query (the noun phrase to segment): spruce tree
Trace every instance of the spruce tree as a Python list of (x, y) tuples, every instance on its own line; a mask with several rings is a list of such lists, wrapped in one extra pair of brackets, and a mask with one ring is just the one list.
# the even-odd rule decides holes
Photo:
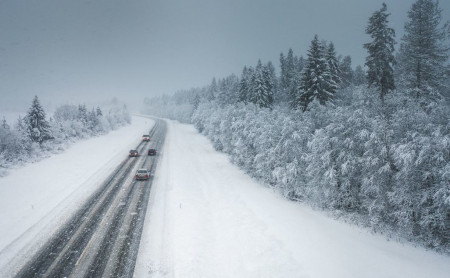
[(97, 117), (101, 117), (103, 114), (100, 108), (100, 107), (97, 106), (96, 111), (96, 113)]
[(341, 87), (346, 88), (344, 87), (348, 87), (352, 82), (353, 78), (353, 72), (351, 64), (351, 57), (349, 56), (345, 56), (339, 64), (339, 76), (341, 80)]
[(364, 48), (367, 49), (369, 56), (367, 56), (365, 65), (368, 67), (367, 77), (368, 85), (369, 87), (374, 86), (378, 88), (380, 92), (380, 98), (384, 104), (385, 95), (389, 92), (395, 89), (393, 70), (393, 66), (395, 63), (395, 59), (393, 54), (395, 41), (395, 32), (392, 28), (388, 27), (388, 22), (387, 18), (390, 14), (386, 13), (387, 7), (384, 2), (381, 9), (373, 13), (373, 14), (369, 19), (369, 23), (366, 29), (366, 33), (370, 35), (373, 40), (372, 42), (364, 44)]
[(193, 110), (197, 110), (200, 103), (200, 95), (197, 93), (196, 93), (194, 98), (193, 101)]
[(88, 125), (88, 114), (86, 106), (83, 104), (78, 106), (78, 117), (79, 121), (83, 124), (84, 127), (87, 127)]
[[(332, 77), (326, 57), (325, 48), (323, 44), (319, 42), (317, 34), (315, 36), (308, 51), (308, 56), (304, 70), (301, 77), (301, 84), (298, 88), (293, 90), (293, 97), (295, 98), (294, 102), (299, 105), (300, 105), (303, 110), (306, 110), (309, 103), (315, 99), (317, 99), (322, 106), (332, 99), (336, 90), (336, 84)], [(299, 106), (295, 107), (299, 109)]]
[(1, 127), (6, 130), (9, 130), (10, 128), (10, 126), (8, 125), (6, 120), (4, 116), (1, 124)]
[(207, 100), (210, 101), (214, 100), (216, 97), (218, 89), (217, 85), (216, 78), (214, 77), (211, 83), (211, 84), (208, 89), (207, 96)]
[(282, 86), (285, 90), (289, 90), (290, 89), (292, 84), (292, 80), (295, 74), (295, 59), (294, 54), (292, 49), (289, 49), (288, 54), (285, 61), (285, 71), (283, 76), (282, 77)]
[[(326, 56), (331, 76), (335, 84), (337, 85), (341, 83), (341, 79), (340, 76), (341, 74), (340, 69), (338, 65), (338, 59), (337, 59), (335, 50), (334, 45), (332, 42), (330, 42), (327, 49)], [(335, 90), (337, 89), (336, 87)]]
[(28, 111), (27, 115), (24, 119), (26, 130), (26, 132), (31, 141), (41, 143), (47, 140), (52, 139), (49, 122), (46, 119), (46, 115), (44, 110), (41, 105), (37, 96), (35, 96), (33, 100), (32, 105)]
[(269, 71), (263, 67), (261, 61), (259, 60), (252, 77), (252, 82), (251, 93), (249, 99), (249, 101), (261, 107), (271, 107), (273, 100), (272, 89), (269, 84), (268, 79), (270, 75)]
[(353, 74), (352, 83), (357, 86), (365, 84), (366, 80), (366, 75), (363, 69), (359, 64), (358, 67), (357, 65)]
[(253, 74), (253, 70), (252, 67), (248, 68), (245, 66), (243, 70), (239, 84), (238, 102), (242, 102), (246, 103), (249, 101), (251, 86), (251, 79)]
[(405, 34), (402, 39), (400, 54), (400, 66), (401, 74), (407, 88), (411, 90), (416, 98), (430, 94), (433, 89), (439, 89), (443, 87), (444, 81), (449, 77), (446, 74), (446, 62), (448, 59), (448, 54), (449, 46), (446, 42), (446, 30), (448, 23), (441, 25), (442, 20), (441, 15), (442, 10), (440, 9), (437, 1), (427, 0), (417, 0), (412, 6), (408, 14), (408, 21), (405, 25)]

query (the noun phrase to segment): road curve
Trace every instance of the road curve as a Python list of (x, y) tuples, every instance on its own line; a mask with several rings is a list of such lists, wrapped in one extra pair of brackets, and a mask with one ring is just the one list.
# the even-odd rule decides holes
[(104, 182), (100, 187), (73, 216), (65, 225), (58, 230), (55, 234), (18, 272), (15, 277), (132, 277), (149, 198), (152, 181), (152, 174), (147, 181), (135, 181), (134, 176), (136, 168), (148, 168), (153, 175), (156, 168), (159, 153), (155, 156), (147, 156), (147, 148), (154, 148), (161, 151), (166, 132), (166, 123), (162, 120), (156, 119), (154, 127), (150, 131), (150, 142), (141, 142), (137, 147), (139, 157), (127, 157)]

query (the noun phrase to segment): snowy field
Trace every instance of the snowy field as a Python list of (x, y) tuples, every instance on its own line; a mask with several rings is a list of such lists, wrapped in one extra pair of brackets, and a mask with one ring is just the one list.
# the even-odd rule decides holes
[[(132, 120), (132, 124), (110, 132), (106, 135), (78, 142), (62, 153), (18, 169), (12, 169), (7, 177), (0, 178), (0, 277), (4, 277), (2, 273), (11, 258), (16, 254), (27, 253), (28, 248), (35, 248), (49, 236), (60, 223), (64, 221), (101, 183), (121, 161), (127, 158), (128, 151), (139, 144), (142, 134), (148, 133), (154, 123), (152, 119), (134, 116)], [(34, 242), (33, 247), (28, 244)]]
[(365, 230), (336, 221), (301, 204), (288, 201), (254, 181), (230, 163), (225, 155), (215, 151), (207, 139), (199, 134), (192, 126), (169, 121), (166, 141), (153, 186), (150, 203), (134, 277), (315, 277), (319, 278), (360, 277), (448, 277), (450, 270), (450, 258), (407, 245), (388, 241), (381, 236), (370, 234)]

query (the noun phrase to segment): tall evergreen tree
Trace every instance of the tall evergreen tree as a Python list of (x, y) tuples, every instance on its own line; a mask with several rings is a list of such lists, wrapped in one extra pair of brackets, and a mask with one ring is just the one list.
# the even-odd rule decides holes
[(395, 41), (395, 32), (392, 28), (388, 27), (388, 22), (387, 18), (390, 14), (386, 13), (387, 7), (384, 2), (381, 9), (373, 13), (373, 14), (369, 19), (369, 23), (366, 29), (366, 33), (370, 35), (373, 40), (372, 42), (364, 44), (364, 48), (366, 48), (369, 54), (366, 58), (366, 63), (364, 64), (368, 67), (367, 78), (369, 87), (374, 86), (380, 90), (380, 98), (384, 104), (385, 95), (389, 92), (395, 89), (393, 70), (393, 66), (395, 63), (395, 59), (393, 54)]
[(227, 77), (220, 80), (219, 79), (218, 86), (219, 90), (218, 91), (216, 99), (217, 101), (222, 107), (229, 104), (233, 104), (237, 102), (239, 98), (239, 80), (237, 76), (233, 74), (232, 74)]
[(351, 64), (351, 57), (349, 56), (345, 56), (339, 64), (339, 74), (341, 81), (341, 86), (343, 87), (347, 87), (352, 83), (353, 77), (353, 72)]
[(353, 84), (359, 86), (357, 85), (361, 85), (365, 84), (366, 80), (366, 75), (363, 69), (359, 64), (358, 66), (356, 66), (353, 76), (352, 81)]
[(35, 96), (33, 100), (32, 105), (28, 111), (27, 115), (24, 119), (26, 128), (26, 132), (29, 138), (34, 142), (41, 143), (52, 138), (49, 122), (46, 119), (46, 114), (44, 110), (41, 105), (37, 96)]
[(10, 126), (8, 125), (6, 120), (4, 116), (1, 124), (1, 127), (6, 130), (9, 130), (10, 128)]
[(101, 117), (103, 114), (99, 106), (97, 106), (96, 111), (96, 113), (97, 117)]
[(292, 49), (290, 48), (287, 55), (285, 60), (284, 61), (284, 70), (282, 70), (281, 77), (280, 76), (281, 81), (281, 85), (282, 89), (287, 90), (291, 89), (292, 80), (295, 74), (295, 57)]
[[(334, 44), (330, 42), (327, 49), (326, 53), (326, 57), (328, 64), (331, 76), (335, 84), (337, 85), (341, 83), (341, 80), (340, 75), (341, 75), (339, 66), (337, 65), (339, 64), (336, 55)], [(335, 90), (337, 89), (336, 87)]]
[(86, 106), (83, 104), (78, 106), (78, 120), (82, 123), (84, 127), (87, 127), (88, 123), (88, 114)]
[(251, 93), (249, 99), (249, 101), (261, 107), (272, 107), (273, 97), (272, 86), (269, 81), (270, 76), (270, 72), (263, 66), (260, 60), (259, 60), (252, 77), (252, 82)]
[(251, 88), (251, 81), (253, 73), (253, 68), (248, 68), (245, 66), (243, 70), (239, 84), (239, 88), (238, 101), (241, 102), (247, 103), (249, 101)]
[(197, 93), (196, 93), (194, 98), (193, 101), (193, 106), (194, 110), (197, 110), (200, 103), (200, 95)]
[(214, 77), (211, 83), (211, 84), (208, 89), (207, 96), (207, 100), (210, 101), (214, 100), (215, 99), (217, 94), (218, 88), (216, 80), (216, 78)]
[(417, 0), (412, 6), (408, 14), (408, 21), (405, 25), (405, 34), (402, 39), (400, 54), (400, 66), (405, 86), (413, 91), (415, 97), (430, 94), (432, 89), (441, 89), (448, 76), (446, 73), (446, 62), (448, 58), (449, 45), (446, 42), (446, 30), (448, 23), (441, 25), (442, 18), (441, 15), (442, 10), (439, 7), (439, 2), (431, 0)]
[(319, 42), (317, 34), (315, 36), (308, 51), (308, 56), (304, 70), (301, 77), (301, 83), (299, 87), (294, 90), (293, 96), (295, 99), (296, 107), (305, 110), (310, 102), (316, 99), (323, 105), (332, 99), (335, 93), (336, 88), (336, 84), (333, 79), (330, 71), (327, 59), (326, 60), (325, 46)]

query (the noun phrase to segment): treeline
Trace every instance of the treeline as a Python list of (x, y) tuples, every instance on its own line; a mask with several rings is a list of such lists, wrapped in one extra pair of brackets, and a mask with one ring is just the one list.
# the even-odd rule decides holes
[(126, 106), (121, 106), (117, 104), (110, 105), (105, 112), (99, 107), (88, 110), (84, 104), (76, 105), (63, 105), (57, 108), (52, 117), (48, 118), (37, 96), (35, 96), (29, 109), (24, 118), (19, 117), (13, 125), (8, 124), (4, 117), (0, 126), (0, 177), (7, 174), (6, 169), (19, 164), (36, 161), (55, 152), (65, 149), (69, 144), (81, 139), (90, 137), (106, 133), (119, 127), (131, 123), (131, 118)]
[(215, 148), (229, 154), (232, 161), (252, 176), (281, 192), (287, 198), (300, 200), (381, 232), (403, 238), (445, 252), (450, 252), (450, 118), (448, 78), (448, 23), (442, 22), (440, 9), (437, 2), (429, 0), (417, 0), (410, 9), (399, 51), (395, 52), (395, 31), (389, 27), (387, 8), (385, 4), (370, 17), (366, 31), (372, 40), (362, 46), (367, 49), (366, 72), (360, 66), (353, 70), (350, 57), (336, 56), (333, 44), (314, 37), (306, 58), (296, 56), (292, 50), (280, 55), (280, 68), (278, 77), (272, 64), (258, 62), (255, 67), (245, 67), (240, 77), (234, 75), (218, 80), (214, 79), (210, 85), (156, 98), (146, 99), (149, 113), (191, 123), (211, 140)]

